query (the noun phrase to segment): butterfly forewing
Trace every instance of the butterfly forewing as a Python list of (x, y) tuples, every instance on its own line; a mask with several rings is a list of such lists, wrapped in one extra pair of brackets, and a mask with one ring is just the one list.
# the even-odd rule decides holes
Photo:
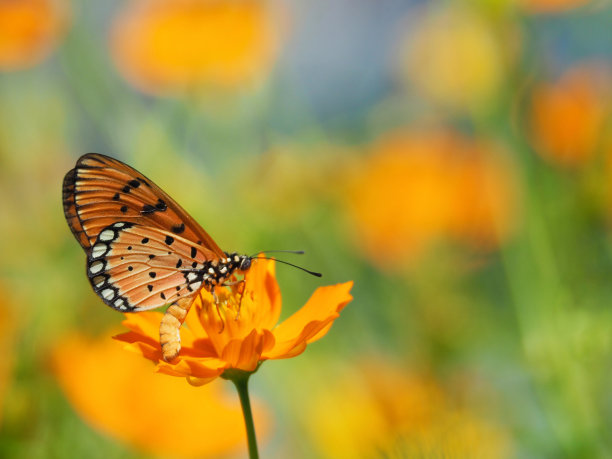
[(71, 169), (66, 175), (63, 182), (63, 189), (62, 189), (64, 213), (70, 228), (73, 234), (82, 247), (87, 248), (90, 246), (89, 239), (84, 231), (78, 216), (75, 201), (75, 185), (76, 169)]
[(107, 305), (124, 312), (139, 311), (156, 308), (193, 295), (201, 286), (203, 279), (202, 269), (205, 263), (216, 258), (213, 252), (173, 233), (128, 222), (117, 222), (101, 230), (92, 247), (88, 259), (87, 273), (94, 290)]
[(189, 240), (206, 248), (218, 258), (222, 258), (224, 253), (198, 223), (170, 197), (145, 176), (129, 166), (115, 159), (99, 154), (86, 154), (79, 159), (74, 169), (68, 172), (64, 179), (63, 192), (64, 212), (69, 225), (78, 242), (87, 250), (93, 245), (102, 230), (120, 221), (161, 229)]

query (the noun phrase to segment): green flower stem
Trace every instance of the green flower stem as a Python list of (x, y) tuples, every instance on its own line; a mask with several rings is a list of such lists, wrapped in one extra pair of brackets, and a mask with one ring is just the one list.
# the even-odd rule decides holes
[(256, 436), (248, 390), (248, 382), (249, 378), (252, 373), (234, 369), (228, 369), (223, 373), (222, 378), (231, 380), (234, 384), (237, 390), (240, 399), (246, 430), (248, 443), (249, 459), (259, 459)]

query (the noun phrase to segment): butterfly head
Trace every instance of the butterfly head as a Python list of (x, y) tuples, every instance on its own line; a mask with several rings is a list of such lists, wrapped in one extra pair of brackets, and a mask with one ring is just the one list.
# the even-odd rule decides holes
[(240, 255), (236, 253), (226, 253), (227, 259), (230, 265), (230, 271), (236, 271), (239, 273), (244, 273), (250, 269), (252, 257), (245, 255)]

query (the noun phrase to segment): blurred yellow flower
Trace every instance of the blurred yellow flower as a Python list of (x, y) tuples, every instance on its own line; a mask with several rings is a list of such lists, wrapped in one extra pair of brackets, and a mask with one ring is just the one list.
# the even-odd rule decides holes
[(590, 2), (590, 0), (518, 0), (519, 5), (525, 10), (532, 13), (552, 13), (563, 12), (586, 4)]
[(556, 83), (542, 84), (534, 89), (532, 98), (531, 115), (532, 143), (537, 153), (550, 162), (564, 166), (578, 166), (591, 159), (601, 141), (606, 118), (610, 112), (610, 97), (612, 93), (609, 78), (603, 66), (585, 65), (568, 70)]
[(209, 84), (230, 87), (246, 84), (266, 74), (274, 63), (280, 41), (279, 30), (272, 17), (272, 11), (266, 0), (129, 0), (118, 15), (111, 32), (110, 40), (112, 56), (122, 76), (140, 90), (156, 94), (192, 89), (197, 86)]
[(420, 374), (411, 374), (387, 363), (367, 361), (352, 371), (347, 370), (329, 379), (329, 384), (314, 390), (301, 414), (307, 431), (315, 446), (324, 458), (415, 457), (504, 458), (511, 455), (511, 443), (508, 433), (498, 426), (468, 411), (458, 408), (433, 379)]
[[(185, 457), (217, 456), (242, 450), (244, 442), (244, 424), (239, 403), (229, 394), (225, 394), (221, 384), (214, 383), (205, 387), (195, 388), (177, 379), (153, 373), (151, 364), (131, 353), (125, 351), (120, 343), (107, 339), (95, 340), (76, 334), (64, 338), (53, 351), (53, 359), (56, 376), (67, 397), (78, 413), (95, 428), (137, 449), (158, 456)], [(254, 407), (260, 438), (264, 438), (269, 430), (268, 415), (258, 402)]]
[[(484, 16), (464, 6), (453, 5), (443, 8), (433, 6), (427, 9), (412, 22), (411, 26), (401, 44), (400, 53), (400, 76), (404, 79), (411, 89), (439, 104), (454, 109), (477, 109), (488, 104), (496, 95), (502, 82), (502, 78), (505, 71), (507, 53), (516, 45), (504, 47), (500, 39), (500, 24), (488, 23)], [(510, 42), (513, 37), (506, 37), (505, 41)]]
[(346, 166), (355, 155), (354, 149), (321, 142), (302, 145), (288, 143), (274, 145), (263, 154), (253, 158), (242, 170), (242, 175), (238, 181), (245, 200), (255, 209), (266, 208), (266, 215), (282, 219), (288, 223), (303, 224), (305, 214), (312, 211), (317, 211), (325, 200), (333, 199), (338, 193), (342, 181), (339, 177), (340, 171), (346, 170)]
[(68, 14), (68, 5), (65, 0), (1, 0), (0, 5), (0, 71), (9, 71), (27, 68), (36, 65), (49, 55), (56, 45), (65, 28)]
[(219, 306), (208, 291), (201, 289), (185, 320), (186, 327), (181, 330), (181, 350), (179, 356), (171, 362), (164, 361), (159, 343), (159, 325), (162, 314), (157, 312), (142, 312), (134, 314), (125, 314), (127, 318), (123, 323), (132, 331), (116, 336), (119, 340), (130, 343), (128, 347), (156, 363), (157, 371), (175, 376), (186, 377), (194, 384), (203, 384), (216, 378), (229, 368), (252, 372), (257, 369), (260, 362), (270, 359), (282, 359), (296, 356), (303, 352), (308, 344), (318, 340), (326, 334), (342, 309), (351, 301), (350, 291), (352, 282), (318, 288), (303, 307), (281, 323), (277, 325), (281, 310), (280, 290), (276, 281), (274, 260), (255, 260), (252, 266), (246, 274), (244, 284), (235, 284), (229, 294), (227, 289), (217, 289)]
[(517, 219), (517, 190), (512, 166), (492, 145), (467, 139), (455, 133), (439, 131), (430, 133), (402, 132), (390, 134), (375, 145), (372, 154), (364, 160), (352, 179), (348, 191), (348, 210), (356, 235), (356, 244), (381, 267), (391, 267), (404, 261), (412, 261), (438, 240), (451, 237), (487, 249), (495, 247), (508, 237)]

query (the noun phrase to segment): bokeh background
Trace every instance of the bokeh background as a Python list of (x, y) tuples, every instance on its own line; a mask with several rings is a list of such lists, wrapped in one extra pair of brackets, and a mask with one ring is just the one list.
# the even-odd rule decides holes
[(354, 280), (353, 298), (328, 335), (296, 359), (266, 362), (251, 380), (262, 457), (331, 458), (415, 457), (490, 458), (595, 458), (612, 456), (612, 187), (612, 3), (608, 0), (277, 0), (83, 0), (0, 0), (0, 457), (52, 458), (245, 457), (244, 430), (236, 396), (225, 380), (195, 389), (179, 378), (153, 374), (151, 365), (109, 338), (120, 329), (121, 315), (103, 305), (91, 290), (84, 274), (85, 257), (64, 222), (60, 192), (62, 178), (81, 154), (93, 151), (117, 157), (143, 172), (182, 204), (226, 250), (304, 249), (306, 256), (285, 258), (324, 273), (322, 280), (279, 265), (284, 318), (300, 307), (317, 286)]

